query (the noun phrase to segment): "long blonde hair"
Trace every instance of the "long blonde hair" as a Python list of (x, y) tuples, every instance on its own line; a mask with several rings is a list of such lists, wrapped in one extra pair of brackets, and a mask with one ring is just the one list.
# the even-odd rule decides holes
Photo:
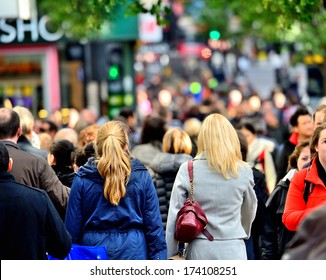
[(105, 179), (104, 188), (104, 196), (114, 205), (118, 205), (121, 199), (125, 196), (127, 183), (131, 172), (131, 163), (130, 154), (128, 148), (129, 143), (128, 138), (128, 129), (127, 125), (119, 121), (111, 121), (104, 124), (99, 128), (95, 144), (96, 158), (97, 166), (99, 174)]
[(240, 147), (240, 143), (235, 129), (229, 121), (221, 114), (214, 113), (206, 117), (203, 123), (198, 136), (198, 150), (197, 155), (205, 152), (209, 168), (222, 174), (226, 179), (230, 179), (230, 176), (237, 178), (240, 167), (239, 163), (246, 165), (246, 163), (242, 161), (242, 157)]

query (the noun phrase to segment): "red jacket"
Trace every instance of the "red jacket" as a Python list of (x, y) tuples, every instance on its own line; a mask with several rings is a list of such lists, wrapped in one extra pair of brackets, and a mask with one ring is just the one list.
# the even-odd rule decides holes
[[(303, 169), (300, 171), (296, 172), (291, 180), (286, 200), (284, 212), (282, 219), (283, 223), (289, 230), (296, 231), (300, 222), (301, 222), (303, 218), (313, 211), (316, 207), (326, 203), (326, 187), (323, 182), (318, 176), (316, 161), (316, 157), (312, 163), (311, 167)], [(303, 198), (305, 184), (305, 180), (312, 183), (313, 187), (312, 191), (309, 196), (306, 204)]]

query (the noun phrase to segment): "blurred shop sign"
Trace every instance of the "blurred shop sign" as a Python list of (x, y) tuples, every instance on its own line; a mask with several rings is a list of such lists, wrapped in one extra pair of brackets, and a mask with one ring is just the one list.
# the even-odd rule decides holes
[(185, 43), (180, 43), (178, 47), (178, 52), (179, 50), (180, 55), (185, 56), (191, 56), (200, 57), (202, 53), (203, 50), (207, 48), (205, 44), (201, 43), (193, 42), (183, 42)]
[(0, 0), (0, 18), (7, 18), (16, 19), (18, 18), (26, 20), (37, 17), (37, 13), (36, 4), (35, 0)]
[(161, 27), (157, 24), (156, 17), (150, 14), (140, 14), (139, 17), (139, 39), (144, 42), (149, 43), (154, 43), (161, 42), (163, 38), (163, 32), (162, 27)]
[(170, 48), (168, 44), (166, 43), (156, 43), (158, 44), (153, 44), (143, 45), (139, 48), (139, 52), (142, 53), (148, 53), (150, 52), (160, 54), (165, 54), (169, 52)]
[(62, 38), (64, 34), (63, 31), (58, 30), (54, 32), (49, 31), (47, 25), (48, 27), (49, 18), (46, 16), (42, 16), (40, 19), (32, 18), (31, 20), (25, 21), (21, 19), (13, 20), (3, 19), (5, 18), (0, 19), (0, 43), (6, 44), (13, 43), (39, 42), (42, 41), (52, 42), (57, 41)]

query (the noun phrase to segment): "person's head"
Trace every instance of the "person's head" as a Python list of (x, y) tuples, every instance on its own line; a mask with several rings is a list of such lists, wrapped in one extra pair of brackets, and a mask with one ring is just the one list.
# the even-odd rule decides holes
[(62, 139), (68, 140), (73, 143), (73, 144), (76, 148), (78, 145), (78, 134), (75, 129), (67, 127), (66, 128), (62, 128), (58, 130), (58, 131), (54, 137), (53, 141), (64, 140)]
[(295, 149), (289, 157), (288, 164), (288, 170), (292, 169), (296, 169), (301, 170), (311, 159), (310, 142), (307, 140), (296, 145)]
[(53, 121), (45, 119), (42, 119), (41, 122), (39, 129), (39, 132), (42, 133), (48, 133), (53, 139), (59, 129), (58, 127)]
[(307, 108), (302, 106), (303, 107), (299, 107), (291, 117), (290, 120), (290, 124), (292, 128), (292, 131), (298, 134), (300, 140), (303, 140), (310, 139), (313, 133), (313, 124), (311, 115)]
[(257, 137), (257, 135), (255, 127), (251, 123), (247, 122), (240, 124), (238, 128), (243, 134), (246, 138), (248, 145), (250, 145)]
[(59, 141), (54, 141), (51, 146), (49, 152), (48, 161), (51, 166), (54, 165), (64, 167), (71, 167), (75, 149), (74, 145), (68, 140), (57, 140)]
[(49, 151), (53, 141), (52, 137), (47, 133), (45, 132), (41, 133), (38, 134), (38, 135), (40, 142), (40, 149), (47, 151)]
[(176, 127), (175, 127), (168, 129), (163, 138), (163, 151), (167, 153), (178, 154), (183, 154), (181, 153), (190, 154), (192, 150), (192, 144), (191, 140), (189, 136), (185, 131), (180, 128)]
[(315, 130), (310, 143), (311, 157), (312, 158), (313, 158), (318, 155), (319, 161), (324, 165), (322, 166), (326, 166), (326, 123), (321, 124), (323, 125), (318, 126)]
[(9, 140), (9, 139), (15, 142), (17, 142), (18, 139), (21, 134), (20, 119), (18, 114), (14, 110), (6, 108), (0, 108), (0, 140)]
[(99, 174), (105, 179), (104, 190), (104, 196), (114, 205), (119, 205), (120, 199), (124, 197), (126, 192), (126, 184), (128, 181), (131, 171), (131, 165), (129, 149), (128, 127), (125, 123), (117, 121), (109, 121), (101, 126), (98, 131), (95, 144), (96, 160)]
[(122, 108), (121, 107), (119, 114), (119, 116), (121, 116), (125, 118), (127, 124), (131, 130), (135, 129), (135, 128), (137, 125), (137, 117), (136, 113), (132, 108), (126, 106)]
[(24, 107), (18, 106), (16, 106), (12, 109), (19, 115), (20, 121), (20, 125), (22, 129), (22, 135), (26, 136), (30, 141), (32, 137), (32, 135), (34, 124), (34, 117), (30, 110)]
[(203, 123), (198, 136), (198, 155), (205, 153), (208, 163), (209, 168), (220, 173), (226, 178), (237, 177), (238, 171), (240, 167), (238, 162), (243, 162), (240, 147), (239, 139), (235, 129), (232, 125), (222, 114), (215, 113), (206, 117)]
[(79, 145), (80, 147), (84, 147), (87, 143), (94, 141), (96, 138), (97, 133), (99, 128), (99, 125), (97, 124), (92, 124), (94, 125), (90, 125), (83, 129), (79, 132)]
[(326, 113), (326, 104), (320, 104), (316, 109), (313, 115), (313, 120), (314, 130), (315, 130), (317, 126), (321, 125), (324, 121), (324, 120)]
[(7, 171), (10, 171), (12, 166), (13, 161), (12, 160), (9, 156), (9, 153), (4, 143), (0, 142), (0, 173)]
[(77, 171), (82, 165), (86, 164), (86, 163), (90, 157), (94, 157), (95, 155), (95, 153), (94, 142), (89, 142), (83, 147), (78, 148), (75, 153), (74, 155), (73, 166), (75, 171)]
[(147, 116), (144, 121), (141, 134), (141, 143), (143, 144), (148, 143), (152, 143), (156, 141), (161, 142), (162, 144), (163, 137), (166, 131), (166, 122), (163, 118), (156, 116)]
[(198, 137), (198, 136), (202, 123), (199, 119), (195, 118), (189, 118), (184, 122), (184, 126), (183, 126), (185, 131), (187, 132), (190, 137)]

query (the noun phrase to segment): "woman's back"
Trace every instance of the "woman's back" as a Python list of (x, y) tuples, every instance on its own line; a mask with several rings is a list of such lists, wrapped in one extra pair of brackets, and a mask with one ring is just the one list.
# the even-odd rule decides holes
[(85, 165), (79, 168), (72, 186), (67, 211), (65, 223), (74, 243), (85, 245), (105, 245), (109, 259), (166, 259), (166, 246), (163, 227), (160, 215), (158, 201), (155, 189), (148, 171), (139, 161), (130, 159), (127, 146), (128, 140), (124, 123), (113, 121), (103, 125), (98, 132), (95, 149), (96, 153), (95, 159), (91, 158)]

